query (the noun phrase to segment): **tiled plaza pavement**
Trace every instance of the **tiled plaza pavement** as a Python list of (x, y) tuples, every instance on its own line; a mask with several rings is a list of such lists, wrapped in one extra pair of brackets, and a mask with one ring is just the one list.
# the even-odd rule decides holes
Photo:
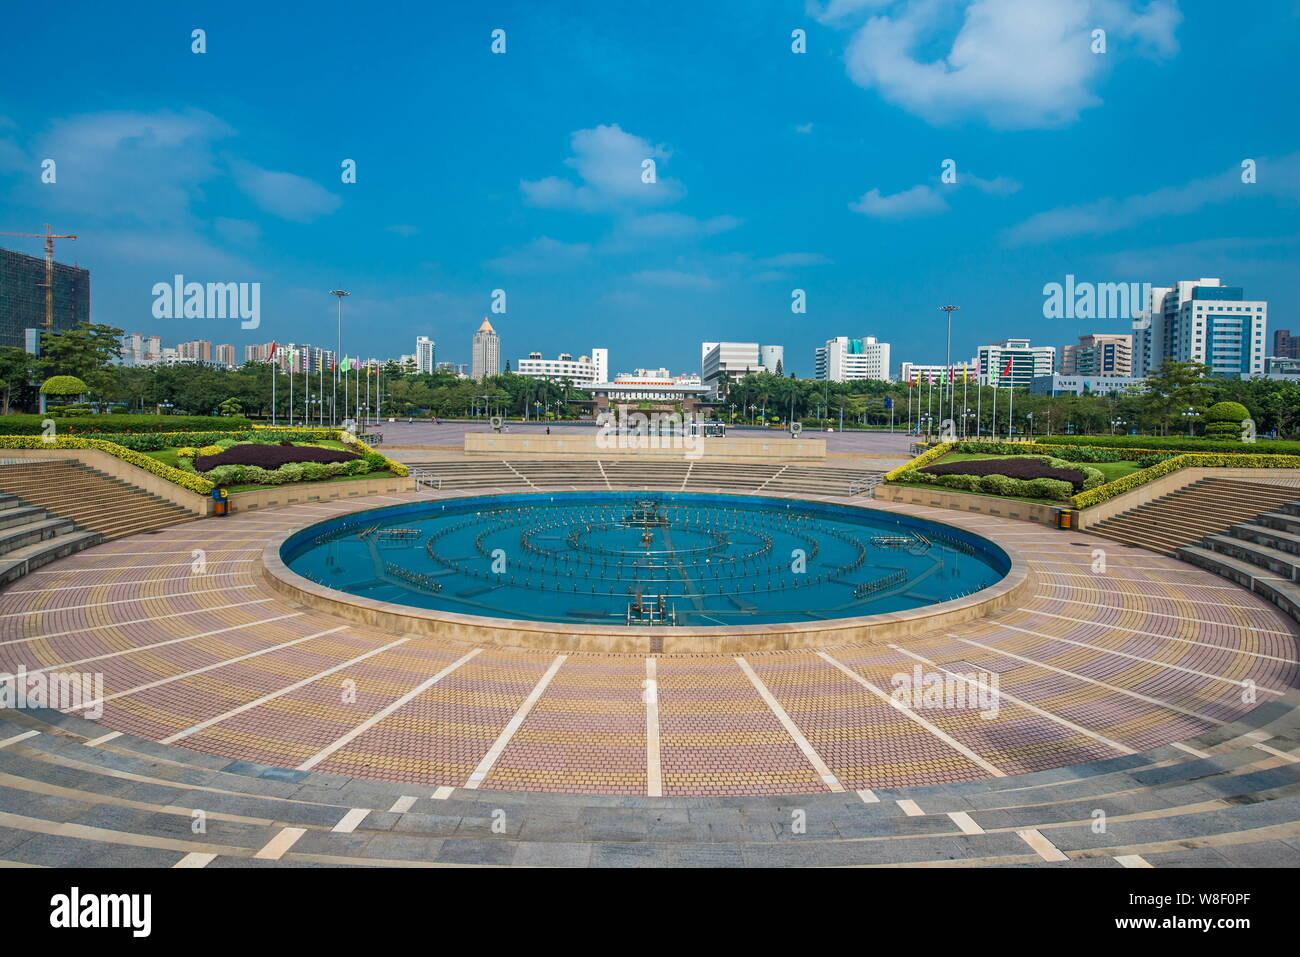
[[(249, 780), (278, 797), (293, 793), (309, 826), (292, 826), (295, 817), (206, 794), (204, 807), (232, 808), (208, 841), (218, 858), (251, 858), (268, 836), (248, 821), (285, 823), (301, 863), (328, 842), (320, 863), (340, 863), (352, 850), (369, 858), (469, 863), (775, 863), (765, 841), (789, 836), (789, 802), (829, 809), (811, 833), (873, 845), (780, 851), (782, 864), (877, 863), (962, 859), (1011, 865), (1069, 859), (1081, 867), (1118, 840), (1070, 834), (1039, 844), (1032, 811), (1004, 812), (1000, 779), (1019, 791), (1037, 781), (1104, 794), (1134, 816), (1129, 843), (1155, 856), (1190, 852), (1173, 814), (1208, 814), (1203, 858), (1231, 832), (1263, 858), (1298, 858), (1300, 770), (1294, 738), (1250, 730), (1292, 714), (1296, 700), (1297, 624), (1244, 589), (1173, 559), (1031, 524), (913, 506), (872, 503), (988, 534), (1030, 565), (1032, 586), (1022, 600), (994, 615), (904, 642), (734, 656), (559, 653), (470, 646), (456, 641), (385, 633), (307, 609), (272, 591), (262, 578), (259, 555), (268, 538), (364, 506), (444, 496), (425, 492), (338, 503), (313, 503), (196, 522), (95, 547), (33, 573), (0, 594), (0, 670), (102, 672), (104, 713), (95, 724), (55, 715), (78, 745), (16, 711), (0, 712), (0, 860), (10, 859), (6, 835), (47, 864), (71, 838), (82, 850), (103, 840), (124, 863), (114, 835), (150, 821), (139, 862), (171, 864), (188, 855), (189, 818), (177, 818), (175, 843), (154, 840), (184, 796), (170, 793), (171, 779), (233, 795)], [(891, 676), (915, 667), (997, 673), (1001, 700), (997, 716), (986, 720), (973, 708), (893, 707)], [(83, 752), (141, 764), (129, 777), (142, 807), (84, 805), (70, 788), (96, 768)], [(1182, 786), (1210, 774), (1233, 774), (1232, 792), (1267, 793), (1270, 811), (1240, 808), (1205, 784)], [(493, 808), (518, 806), (532, 813), (508, 814), (511, 845), (465, 837), (491, 825)], [(1144, 774), (1183, 791), (1155, 811), (1139, 800)], [(40, 769), (40, 795), (8, 793), (35, 760), (54, 762), (59, 774)], [(52, 820), (101, 821), (104, 832), (44, 824), (32, 801), (49, 803)], [(641, 842), (687, 834), (710, 838), (651, 851)], [(601, 819), (600, 807), (641, 809), (635, 821)], [(340, 815), (350, 802), (365, 821), (364, 841)], [(1094, 799), (1052, 814), (1087, 822)], [(906, 845), (877, 840), (879, 827), (918, 839)], [(1105, 549), (1105, 572), (1093, 572), (1095, 548)], [(420, 830), (406, 842), (388, 828)]]

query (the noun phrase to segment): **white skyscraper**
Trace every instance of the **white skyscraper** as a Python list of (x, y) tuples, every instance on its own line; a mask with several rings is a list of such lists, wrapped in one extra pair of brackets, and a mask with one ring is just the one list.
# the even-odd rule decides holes
[(977, 352), (977, 360), (980, 369), (979, 382), (984, 385), (1027, 388), (1031, 385), (1034, 378), (1052, 375), (1055, 369), (1056, 351), (1055, 346), (1030, 346), (1030, 339), (1008, 339), (998, 343), (980, 346)]
[(416, 363), (416, 371), (420, 373), (432, 373), (435, 365), (435, 342), (425, 336), (417, 336), (416, 343), (415, 357)]
[(841, 336), (826, 341), (825, 345), (815, 350), (815, 378), (837, 382), (867, 379), (885, 381), (889, 379), (890, 361), (890, 344), (878, 341), (875, 337), (852, 338)]
[(471, 377), (477, 380), (500, 374), (501, 369), (500, 348), (500, 338), (486, 316), (472, 338)]

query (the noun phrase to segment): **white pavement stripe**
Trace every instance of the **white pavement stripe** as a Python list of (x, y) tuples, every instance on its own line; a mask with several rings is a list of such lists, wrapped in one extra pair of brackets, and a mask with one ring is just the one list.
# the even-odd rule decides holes
[(304, 636), (211, 664), (179, 674), (171, 676), (108, 695), (63, 710), (69, 713), (83, 709), (92, 709), (110, 701), (172, 683), (255, 658), (268, 653), (280, 650), (344, 630), (350, 626), (342, 625), (331, 629)]
[(1293, 754), (1285, 752), (1267, 745), (1258, 742), (1251, 745), (1255, 748), (1278, 757), (1283, 758), (1293, 763), (1300, 763), (1300, 758)]
[(891, 644), (889, 647), (981, 689), (992, 693), (998, 698), (1004, 698), (1013, 703), (1063, 726), (1075, 732), (1080, 733), (1123, 754), (1135, 754), (1135, 750), (1069, 720), (1040, 708), (1000, 688), (994, 689), (982, 682), (960, 673), (955, 672), (920, 655)]
[(337, 833), (352, 833), (370, 813), (370, 809), (350, 809), (337, 824), (332, 828), (332, 832)]
[(406, 643), (409, 639), (404, 637), (356, 657), (270, 693), (162, 739), (159, 743), (170, 744), (244, 712), (260, 706), (286, 694), (291, 693), (316, 681), (397, 646)]
[(216, 592), (224, 592), (259, 587), (256, 583), (218, 588), (204, 589), (98, 602), (41, 609), (29, 609), (24, 611), (0, 614), (0, 618), (23, 617), (34, 615), (52, 614), (89, 608), (140, 602), (178, 597), (185, 597)]
[(1065, 861), (1069, 858), (1036, 829), (1016, 830), (1017, 835), (1023, 840), (1045, 861), (1052, 862)]
[(499, 735), (463, 786), (468, 789), (477, 789), (501, 755), (516, 731), (520, 727), (530, 711), (549, 685), (561, 666), (567, 659), (567, 655), (560, 655), (552, 663)]
[(390, 808), (388, 813), (396, 813), (400, 814), (408, 812), (414, 805), (417, 801), (417, 797), (411, 796), (403, 796), (398, 798)]
[(306, 832), (305, 828), (285, 827), (278, 833), (262, 848), (254, 855), (254, 859), (271, 860), (279, 860)]
[(845, 788), (810, 743), (775, 697), (745, 659), (737, 656), (735, 660), (774, 715), (829, 789), (834, 792), (843, 792)]
[[(1184, 581), (1163, 581), (1148, 579), (1134, 579), (1106, 574), (1103, 579), (1108, 582), (1122, 581), (1146, 584), (1153, 584), (1175, 586), (1181, 589), (1191, 587), (1218, 590), (1225, 590), (1238, 591), (1241, 586), (1223, 586)], [(1061, 577), (1083, 578), (1095, 581), (1103, 577), (1096, 574), (1077, 574), (1043, 569), (1039, 574)], [(1123, 592), (1117, 589), (1115, 593), (1133, 595), (1133, 592)], [(1058, 587), (1050, 583), (1043, 582), (1049, 587)]]
[[(1272, 612), (1273, 609), (1265, 605), (1241, 604), (1228, 602), (1225, 595), (1215, 600), (1200, 600), (1181, 597), (1143, 595), (1144, 600), (1156, 600), (1181, 604), (1199, 604), (1236, 611)], [(1095, 600), (1081, 600), (1061, 598), (1049, 595), (1035, 594), (1033, 598), (1054, 602), (1085, 605), (1113, 610), (1128, 611), (1135, 610), (1130, 606), (1113, 606), (1096, 604)], [(1171, 614), (1152, 612), (1143, 607), (1142, 613), (1148, 615), (1222, 626), (1241, 627), (1231, 622), (1225, 622)], [(1072, 585), (1053, 584), (1048, 587), (1069, 589), (1090, 594), (1091, 590)], [(1290, 632), (1283, 630), (1255, 628), (1251, 626), (1253, 630), (1271, 631), (1276, 634), (1290, 636)], [(1121, 593), (1110, 591), (1103, 593), (1109, 595), (1116, 595)]]
[(856, 792), (862, 801), (867, 804), (880, 803), (880, 799), (871, 789), (861, 789)]
[(190, 852), (173, 865), (173, 869), (182, 868), (188, 869), (193, 868), (204, 868), (210, 863), (217, 858), (217, 854), (197, 852)]
[(121, 731), (114, 731), (93, 739), (85, 741), (84, 745), (88, 747), (98, 747), (123, 735)]
[(1134, 855), (1118, 855), (1113, 859), (1124, 868), (1151, 868), (1154, 866), (1140, 855), (1132, 854)]
[(1194, 756), (1202, 759), (1211, 757), (1209, 753), (1204, 751), (1199, 750), (1180, 742), (1172, 742), (1171, 746), (1177, 749), (1181, 750)]
[(297, 770), (309, 770), (364, 733), (394, 712), (480, 653), (482, 649), (477, 647), (397, 699), (298, 766)]
[(973, 835), (981, 834), (985, 833), (984, 829), (976, 822), (971, 817), (968, 812), (956, 811), (958, 812), (948, 812), (948, 815), (964, 834)]
[[(142, 585), (164, 582), (185, 580), (191, 577), (213, 578), (246, 576), (248, 572), (234, 572), (230, 573), (205, 573), (193, 576), (179, 576), (171, 578), (148, 579), (137, 581), (109, 581), (80, 585), (49, 586), (37, 589), (31, 589), (16, 591), (5, 591), (7, 595), (57, 592), (73, 590), (83, 590), (97, 588), (109, 588), (124, 585)], [(148, 600), (154, 596), (144, 596), (127, 601), (141, 601)], [(165, 595), (155, 597), (170, 597)]]
[(948, 636), (957, 640), (1030, 665), (1042, 668), (1137, 699), (1164, 709), (1184, 715), (1212, 725), (1224, 725), (1225, 721), (1198, 713), (1174, 704), (1050, 664), (1046, 662), (999, 649), (975, 640), (949, 634)]
[[(27, 674), (37, 674), (106, 659), (128, 655), (186, 641), (190, 641), (227, 632), (251, 628), (277, 621), (299, 616), (304, 613), (296, 612), (238, 625), (229, 626), (207, 632), (175, 638), (127, 649), (123, 651), (113, 652), (65, 662), (37, 669), (28, 670)], [(0, 679), (0, 684), (13, 679), (12, 675), (7, 679)]]
[(647, 658), (644, 691), (646, 714), (647, 789), (647, 795), (653, 797), (662, 797), (662, 772), (657, 673), (656, 658)]
[(450, 786), (440, 786), (432, 793), (431, 798), (438, 800), (446, 800), (450, 798), (454, 792), (455, 788)]
[(920, 816), (924, 816), (925, 813), (914, 800), (906, 799), (898, 799), (896, 803), (906, 816), (913, 817)]
[(36, 730), (30, 730), (7, 738), (0, 741), (0, 748), (26, 740), (41, 733)]
[[(62, 632), (50, 633), (22, 638), (0, 641), (0, 646), (31, 642), (70, 635), (79, 635), (99, 630), (120, 628), (124, 626), (151, 622), (185, 616), (193, 617), (200, 614), (205, 614), (221, 610), (255, 604), (263, 604), (281, 599), (278, 595), (264, 598), (199, 609), (186, 610), (155, 616), (123, 621), (116, 621), (100, 625), (86, 626)], [(294, 617), (303, 613), (295, 612), (281, 617)], [(258, 623), (250, 622), (236, 627), (244, 627)]]
[[(999, 626), (1055, 641), (1059, 641), (1108, 654), (1126, 658), (1162, 668), (1172, 669), (1204, 678), (1223, 682), (1245, 688), (1253, 688), (1259, 691), (1281, 696), (1287, 692), (1272, 689), (1243, 680), (1232, 679), (1224, 676), (1208, 673), (1167, 662), (1119, 651), (1108, 647), (1039, 632), (999, 621)], [(1231, 653), (1237, 653), (1236, 649), (1220, 648), (1220, 650)], [(1021, 612), (1027, 609), (1016, 609)], [(1040, 612), (1032, 614), (1045, 614)]]
[[(53, 569), (37, 570), (27, 574), (31, 575), (70, 574), (89, 571), (97, 572), (102, 571), (130, 570), (193, 566), (191, 561), (173, 563), (162, 563), (147, 565), (90, 566), (62, 567)], [(253, 563), (257, 559), (220, 559), (209, 562), (210, 565), (219, 565), (239, 563)], [(120, 554), (155, 554), (153, 553), (116, 553)], [(6, 594), (24, 593), (10, 591)], [(42, 591), (47, 589), (35, 589), (30, 591)]]
[(902, 713), (981, 768), (996, 777), (1005, 777), (1005, 773), (988, 761), (909, 708), (841, 662), (820, 650), (818, 655), (852, 679), (867, 689), (879, 699)]
[[(1016, 610), (1046, 617), (1055, 618), (1075, 623), (1101, 626), (1110, 631), (1121, 631), (1153, 638), (1186, 643), (1221, 651), (1227, 651), (1287, 664), (1300, 664), (1295, 658), (1280, 657), (1233, 647), (1137, 629), (1108, 622), (1102, 623), (1092, 620), (1075, 618), (1033, 609), (1020, 608)], [(1179, 616), (1159, 615), (1159, 617), (1172, 617), (1180, 620), (1247, 630), (1252, 633), (1273, 634), (1291, 639), (1292, 633), (1253, 626), (1211, 621), (1193, 618), (1183, 618)], [(1091, 607), (1128, 611), (1133, 609), (1118, 608), (1114, 606), (1092, 605)], [(1143, 610), (1141, 613), (1155, 616), (1159, 614)]]

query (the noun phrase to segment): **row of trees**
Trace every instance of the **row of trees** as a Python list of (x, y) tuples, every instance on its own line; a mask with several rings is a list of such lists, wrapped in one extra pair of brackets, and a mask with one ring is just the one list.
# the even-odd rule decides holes
[[(15, 348), (0, 348), (0, 400), (5, 408), (36, 409), (38, 383), (52, 375), (72, 375), (86, 382), (90, 402), (114, 410), (147, 411), (166, 409), (195, 414), (230, 412), (284, 420), (328, 420), (335, 396), (331, 374), (295, 374), (291, 391), (289, 376), (262, 362), (231, 369), (194, 365), (126, 367), (116, 364), (123, 331), (104, 324), (84, 324), (71, 331), (43, 334), (39, 358)], [(1148, 379), (1147, 389), (1113, 396), (1037, 396), (1016, 389), (1014, 407), (1016, 431), (1097, 433), (1137, 431), (1144, 434), (1172, 434), (1198, 430), (1206, 410), (1216, 402), (1239, 402), (1247, 408), (1258, 432), (1300, 433), (1300, 382), (1259, 379), (1241, 380), (1210, 377), (1208, 367), (1194, 362), (1169, 362)], [(726, 421), (785, 424), (792, 419), (808, 424), (909, 427), (928, 413), (933, 430), (948, 417), (965, 433), (992, 431), (1006, 433), (1010, 389), (996, 389), (997, 423), (993, 420), (994, 389), (969, 382), (918, 386), (869, 380), (840, 383), (795, 378), (764, 371), (730, 384), (714, 411)], [(447, 371), (420, 375), (392, 360), (375, 376), (342, 375), (337, 400), (341, 418), (362, 404), (378, 415), (459, 417), (497, 415), (569, 420), (588, 413), (590, 395), (565, 381), (553, 382), (507, 373), (482, 380), (462, 379)]]

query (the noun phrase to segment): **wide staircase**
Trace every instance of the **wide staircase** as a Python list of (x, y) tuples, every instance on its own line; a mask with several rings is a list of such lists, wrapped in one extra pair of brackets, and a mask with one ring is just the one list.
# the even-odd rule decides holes
[(1276, 510), (1262, 513), (1247, 521), (1232, 525), (1224, 533), (1205, 536), (1198, 544), (1178, 548), (1177, 557), (1207, 569), (1250, 589), (1273, 603), (1300, 621), (1300, 500), (1281, 504)]
[[(1182, 743), (1088, 764), (971, 782), (922, 787), (779, 796), (646, 798), (497, 791), (382, 782), (252, 764), (119, 734), (85, 720), (45, 709), (0, 712), (0, 865), (108, 867), (349, 866), (807, 866), (1216, 867), (1300, 866), (1300, 694), (1294, 690), (1235, 721)], [(193, 833), (193, 810), (205, 812), (206, 832)]]
[(442, 490), (551, 490), (652, 489), (694, 491), (777, 492), (850, 495), (882, 472), (869, 469), (769, 463), (733, 463), (678, 459), (666, 461), (617, 459), (416, 461), (406, 463), (412, 468), (426, 471), (437, 479)]
[(1180, 548), (1200, 542), (1205, 536), (1223, 534), (1234, 525), (1254, 518), (1262, 513), (1273, 512), (1287, 503), (1300, 499), (1300, 488), (1231, 479), (1206, 478), (1088, 527), (1086, 532), (1167, 555), (1175, 555)]
[(28, 503), (9, 493), (0, 493), (0, 585), (6, 584), (49, 562), (104, 541), (102, 534), (77, 528), (71, 520), (50, 513), (43, 508)]
[(196, 514), (163, 498), (76, 461), (65, 460), (19, 461), (9, 464), (0, 464), (0, 492), (14, 496), (25, 505), (38, 507), (74, 524), (78, 530), (98, 533), (104, 541), (138, 533), (156, 530), (198, 518)]

